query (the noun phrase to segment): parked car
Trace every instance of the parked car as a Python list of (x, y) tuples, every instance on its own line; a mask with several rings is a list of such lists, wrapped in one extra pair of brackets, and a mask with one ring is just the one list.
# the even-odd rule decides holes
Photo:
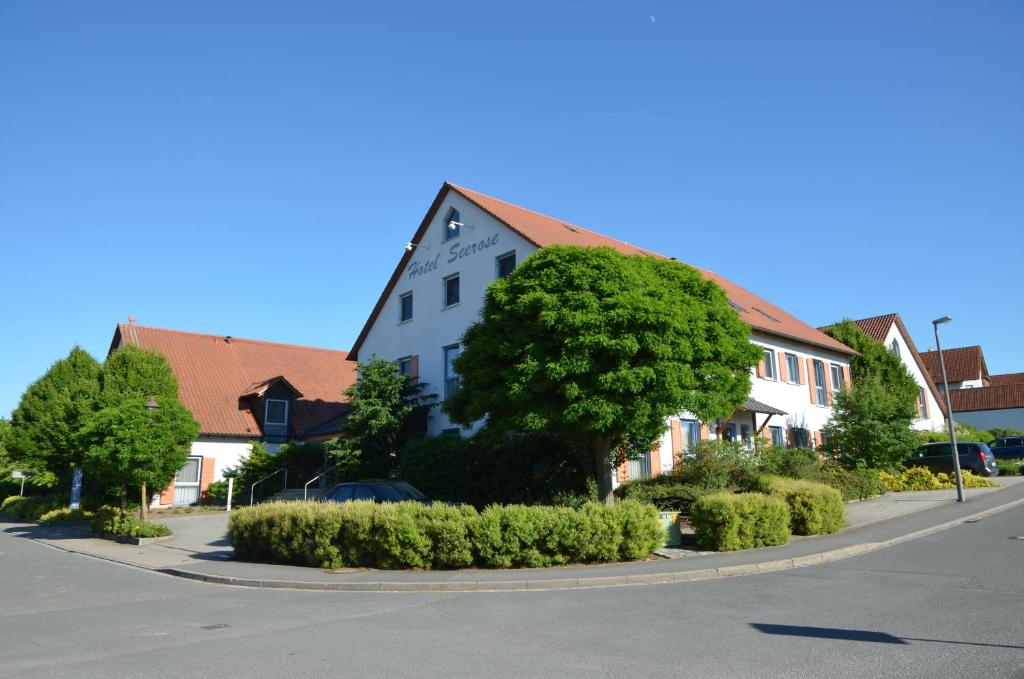
[(997, 438), (988, 444), (992, 452), (997, 459), (1015, 459), (1024, 458), (1024, 437), (1018, 436)]
[[(992, 452), (986, 444), (981, 442), (957, 442), (961, 470), (967, 469), (980, 476), (995, 476), (999, 473), (995, 463), (995, 458)], [(911, 466), (923, 466), (934, 472), (942, 472), (953, 473), (952, 445), (940, 442), (927, 444), (915, 450), (907, 464)]]
[(340, 483), (329, 489), (323, 497), (323, 501), (342, 502), (360, 500), (372, 500), (378, 503), (393, 502), (414, 501), (429, 505), (433, 502), (423, 493), (407, 482), (399, 480), (368, 480), (364, 481)]

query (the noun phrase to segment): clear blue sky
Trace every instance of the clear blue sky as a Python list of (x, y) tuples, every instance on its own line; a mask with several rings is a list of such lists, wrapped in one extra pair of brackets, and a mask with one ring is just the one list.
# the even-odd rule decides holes
[(982, 343), (992, 372), (1023, 371), (1024, 153), (1024, 5), (1017, 1), (709, 2), (686, 0), (604, 3), (568, 0), (509, 3), (173, 2), (0, 2), (0, 263), (4, 321), (0, 339), (0, 415), (12, 410), (25, 387), (77, 343), (102, 360), (116, 324), (131, 314), (147, 325), (348, 349), (442, 181), (449, 180), (718, 271), (814, 324), (898, 311), (922, 350), (932, 345), (930, 319), (951, 314), (943, 342), (950, 346)]

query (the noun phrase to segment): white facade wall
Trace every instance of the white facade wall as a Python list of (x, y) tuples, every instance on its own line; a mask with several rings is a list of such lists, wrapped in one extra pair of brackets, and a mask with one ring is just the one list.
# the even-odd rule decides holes
[(191, 455), (214, 459), (214, 473), (211, 481), (223, 481), (223, 473), (226, 468), (237, 466), (242, 457), (248, 456), (251, 451), (250, 439), (209, 437), (200, 436), (200, 438), (192, 444)]
[(906, 339), (900, 331), (897, 325), (892, 323), (883, 343), (887, 348), (891, 348), (893, 342), (897, 343), (902, 361), (919, 386), (923, 388), (925, 393), (928, 417), (915, 419), (913, 425), (914, 429), (922, 431), (939, 431), (945, 426), (945, 420), (939, 405), (926, 380), (917, 362), (912, 355)]
[[(515, 251), (517, 265), (537, 248), (455, 192), (450, 190), (424, 234), (409, 263), (360, 347), (358, 359), (365, 362), (375, 355), (393, 361), (408, 356), (418, 356), (418, 378), (429, 385), (424, 393), (443, 395), (444, 377), (444, 347), (460, 343), (464, 331), (478, 319), (487, 286), (497, 278), (496, 257)], [(443, 308), (444, 279), (456, 272), (460, 277), (460, 303), (455, 307)], [(438, 407), (432, 410), (427, 432), (434, 436), (453, 426)], [(451, 207), (459, 211), (463, 225), (459, 238), (446, 240), (447, 216)], [(400, 323), (400, 296), (411, 291), (413, 295), (413, 319)], [(432, 265), (437, 267), (422, 273), (413, 273), (413, 265)]]
[(1024, 408), (1010, 408), (994, 410), (976, 411), (954, 412), (954, 421), (964, 423), (979, 429), (986, 430), (995, 427), (1024, 430)]

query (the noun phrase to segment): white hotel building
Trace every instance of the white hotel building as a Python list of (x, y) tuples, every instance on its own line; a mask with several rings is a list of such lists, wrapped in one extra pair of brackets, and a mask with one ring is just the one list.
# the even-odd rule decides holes
[[(548, 245), (608, 246), (626, 254), (661, 255), (533, 211), (445, 182), (428, 211), (348, 355), (350, 360), (382, 357), (397, 361), (401, 370), (424, 381), (440, 400), (459, 384), (450, 364), (459, 351), (463, 332), (478, 319), (487, 286), (538, 249)], [(700, 272), (720, 285), (751, 330), (750, 341), (764, 348), (764, 358), (753, 375), (751, 397), (727, 420), (708, 424), (685, 412), (669, 420), (661, 444), (646, 456), (621, 467), (617, 473), (618, 480), (666, 471), (697, 439), (720, 437), (749, 440), (757, 436), (787, 445), (820, 445), (822, 428), (831, 414), (832, 392), (849, 381), (850, 348), (759, 297), (710, 271)], [(428, 424), (431, 435), (457, 427), (436, 407)]]

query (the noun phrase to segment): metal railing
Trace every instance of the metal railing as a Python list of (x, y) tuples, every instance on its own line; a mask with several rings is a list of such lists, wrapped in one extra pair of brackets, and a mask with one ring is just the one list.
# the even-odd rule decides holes
[(319, 474), (311, 479), (304, 485), (303, 492), (303, 501), (307, 500), (308, 492), (308, 486), (338, 466), (338, 463), (330, 467), (325, 469)]
[(254, 505), (254, 491), (256, 486), (279, 473), (284, 472), (284, 478), (283, 487), (287, 489), (287, 468), (283, 467), (262, 478), (256, 482), (252, 484), (250, 494), (250, 506)]

